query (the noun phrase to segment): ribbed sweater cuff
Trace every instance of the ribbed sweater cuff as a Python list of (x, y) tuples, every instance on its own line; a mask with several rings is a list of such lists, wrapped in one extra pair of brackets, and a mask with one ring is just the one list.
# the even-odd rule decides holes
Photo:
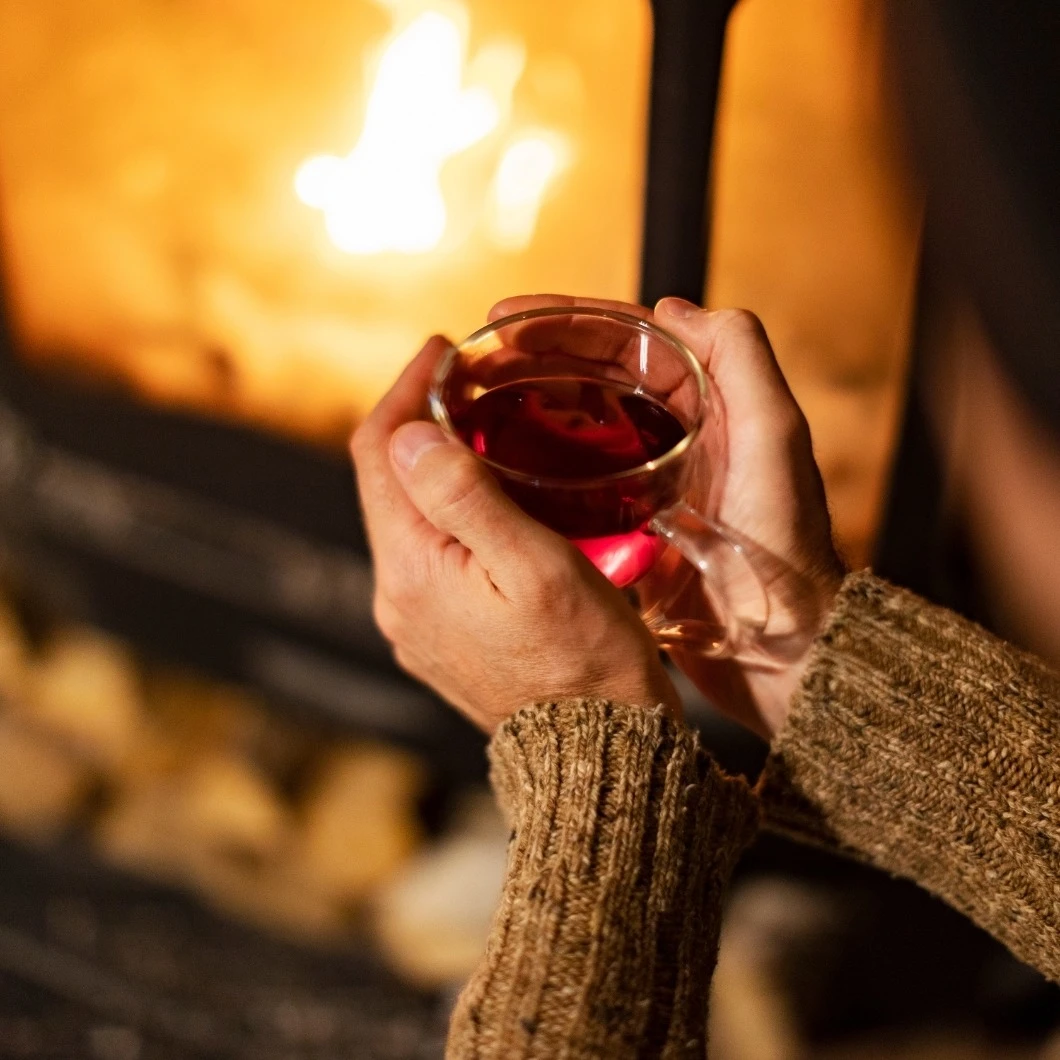
[(587, 698), (544, 703), (523, 710), (501, 727), (491, 743), (492, 782), (513, 826), (506, 884), (484, 962), (463, 993), (452, 1023), (447, 1057), (516, 1060), (535, 1058), (703, 1058), (708, 984), (716, 957), (721, 893), (737, 858), (757, 829), (757, 803), (743, 781), (726, 778), (699, 745), (696, 734), (660, 714)]
[(939, 895), (1007, 943), (1012, 950), (1056, 979), (1060, 972), (1060, 759), (1057, 744), (1060, 715), (1060, 681), (1042, 662), (1011, 647), (970, 622), (864, 572), (847, 576), (825, 631), (819, 637), (787, 725), (776, 739), (759, 787), (768, 826), (798, 837), (848, 850), (887, 870), (912, 879)]

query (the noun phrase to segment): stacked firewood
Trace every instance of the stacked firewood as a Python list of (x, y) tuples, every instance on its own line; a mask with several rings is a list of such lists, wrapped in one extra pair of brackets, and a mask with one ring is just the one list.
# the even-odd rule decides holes
[(246, 690), (190, 674), (143, 666), (125, 644), (90, 628), (60, 628), (32, 647), (12, 609), (0, 606), (0, 829), (27, 842), (83, 844), (101, 860), (156, 880), (191, 889), (212, 907), (288, 936), (336, 946), (367, 930), (377, 936), (409, 977), (431, 984), (460, 978), (478, 957), (502, 870), (504, 839), (490, 808), (478, 802), (460, 816), (451, 834), (426, 846), (417, 805), (427, 776), (424, 762), (392, 745), (326, 736), (290, 722)]

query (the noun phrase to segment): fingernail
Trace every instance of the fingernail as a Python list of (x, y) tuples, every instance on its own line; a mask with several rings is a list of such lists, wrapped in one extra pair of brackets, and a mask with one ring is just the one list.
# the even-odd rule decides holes
[(400, 468), (407, 471), (412, 469), (423, 454), (429, 450), (445, 443), (446, 438), (441, 429), (431, 422), (418, 421), (401, 426), (392, 436), (390, 448), (392, 461)]
[(655, 312), (661, 312), (680, 319), (686, 318), (700, 311), (699, 307), (692, 303), (679, 297), (670, 296), (659, 300), (655, 307)]

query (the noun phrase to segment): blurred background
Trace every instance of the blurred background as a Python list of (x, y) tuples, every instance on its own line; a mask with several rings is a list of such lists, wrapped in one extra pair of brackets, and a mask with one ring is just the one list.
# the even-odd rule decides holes
[[(908, 144), (881, 4), (867, 0), (744, 0), (713, 5), (674, 0), (302, 0), (0, 0), (0, 1056), (148, 1060), (166, 1057), (440, 1058), (449, 1004), (480, 953), (500, 884), (507, 834), (485, 789), (481, 739), (395, 669), (370, 617), (371, 578), (344, 440), (429, 333), (461, 337), (504, 295), (549, 290), (634, 300), (672, 293), (753, 309), (763, 320), (812, 430), (842, 554), (971, 613), (1054, 660), (1059, 624), (1027, 584), (1051, 585), (1057, 568), (1035, 566), (1056, 525), (1056, 454), (1037, 442), (1034, 502), (1006, 505), (1021, 528), (1019, 565), (988, 549), (1000, 523), (955, 519), (938, 416), (920, 409), (923, 380), (940, 389), (925, 348), (990, 345), (968, 299), (926, 252), (924, 179)], [(766, 838), (745, 859), (730, 900), (712, 1010), (717, 1060), (1060, 1058), (1060, 997), (991, 941), (916, 889), (842, 861)], [(688, 709), (728, 767), (754, 775), (764, 748), (723, 723), (689, 687)]]

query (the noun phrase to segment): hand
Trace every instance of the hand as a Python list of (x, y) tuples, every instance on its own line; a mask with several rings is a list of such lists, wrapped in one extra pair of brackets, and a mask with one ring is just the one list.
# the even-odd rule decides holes
[(448, 345), (438, 337), (428, 343), (356, 433), (352, 445), (364, 518), (375, 563), (375, 617), (400, 666), (435, 690), (481, 728), (490, 733), (510, 715), (531, 702), (563, 697), (594, 696), (652, 708), (659, 704), (676, 717), (681, 707), (649, 632), (623, 596), (568, 542), (525, 515), (503, 494), (485, 467), (464, 447), (450, 439), (425, 418), (430, 375)]
[[(668, 297), (655, 306), (654, 320), (687, 344), (710, 376), (725, 412), (719, 421), (724, 438), (703, 440), (710, 450), (709, 514), (744, 537), (764, 574), (772, 612), (767, 633), (775, 653), (769, 664), (707, 659), (689, 652), (672, 651), (673, 659), (715, 706), (768, 740), (782, 725), (805, 667), (811, 641), (843, 578), (843, 568), (833, 546), (824, 489), (814, 458), (808, 425), (788, 387), (760, 322), (751, 313), (735, 310), (707, 312), (685, 301)], [(591, 305), (653, 318), (646, 308), (621, 303), (547, 295), (506, 299), (491, 310), (490, 319), (544, 305)], [(696, 578), (667, 610), (672, 618), (709, 617), (710, 606)], [(689, 566), (670, 551), (649, 578), (660, 591), (659, 579), (686, 577)], [(708, 499), (704, 484), (692, 486), (697, 502)]]

